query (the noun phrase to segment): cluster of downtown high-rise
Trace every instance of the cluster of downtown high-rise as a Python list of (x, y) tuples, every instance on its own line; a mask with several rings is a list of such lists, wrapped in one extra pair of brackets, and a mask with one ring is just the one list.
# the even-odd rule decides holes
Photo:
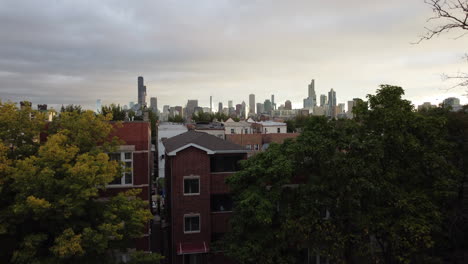
[[(144, 82), (144, 78), (140, 75), (137, 79), (137, 103), (133, 102), (129, 102), (129, 107), (124, 106), (124, 110), (131, 109), (139, 115), (143, 109), (150, 109), (155, 113), (157, 113), (161, 121), (167, 121), (172, 117), (180, 116), (186, 120), (191, 119), (192, 115), (199, 112), (208, 113), (221, 113), (226, 116), (234, 118), (245, 119), (250, 118), (266, 120), (276, 118), (285, 120), (293, 118), (299, 115), (309, 115), (326, 116), (330, 118), (353, 118), (352, 110), (360, 98), (355, 98), (347, 101), (347, 106), (343, 103), (337, 103), (337, 93), (333, 88), (317, 97), (317, 93), (315, 89), (315, 81), (313, 78), (307, 88), (307, 97), (303, 99), (303, 107), (298, 109), (293, 109), (291, 100), (286, 100), (278, 106), (273, 93), (270, 98), (257, 102), (255, 94), (248, 95), (248, 105), (245, 101), (235, 104), (233, 100), (228, 100), (226, 105), (219, 101), (216, 108), (211, 95), (209, 106), (200, 106), (197, 99), (189, 99), (185, 106), (174, 106), (166, 105), (159, 111), (157, 103), (157, 97), (151, 97), (149, 107), (147, 104), (147, 88)], [(455, 98), (447, 98), (443, 103), (457, 110), (459, 106), (459, 99)], [(435, 106), (427, 102), (417, 108), (426, 108)], [(97, 100), (97, 105), (98, 111), (101, 106), (101, 100)]]

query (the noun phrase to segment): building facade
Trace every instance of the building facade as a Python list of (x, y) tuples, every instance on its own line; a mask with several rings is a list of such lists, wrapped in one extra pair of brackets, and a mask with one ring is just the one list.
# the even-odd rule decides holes
[[(142, 190), (139, 196), (148, 206), (148, 209), (151, 209), (151, 191), (152, 185), (151, 176), (154, 168), (152, 147), (151, 142), (151, 129), (150, 122), (140, 121), (134, 121), (132, 122), (123, 122), (121, 126), (115, 126), (115, 130), (111, 134), (111, 138), (115, 136), (124, 141), (124, 145), (118, 146), (116, 152), (108, 153), (110, 159), (123, 162), (125, 168), (130, 170), (122, 173), (122, 177), (116, 179), (106, 186), (106, 190), (101, 193), (101, 197), (110, 197), (129, 190), (136, 189)], [(151, 251), (150, 225), (148, 224), (145, 229), (144, 236), (135, 240), (133, 247), (138, 250), (147, 251)], [(125, 258), (126, 256), (121, 256)]]
[(202, 132), (189, 131), (164, 141), (166, 153), (166, 206), (168, 207), (170, 255), (168, 257), (169, 263), (177, 264), (208, 263), (231, 263), (221, 252), (216, 252), (211, 248), (212, 243), (218, 241), (229, 229), (228, 221), (232, 213), (232, 202), (228, 187), (224, 180), (238, 169), (238, 162), (247, 157), (247, 152), (243, 147)]

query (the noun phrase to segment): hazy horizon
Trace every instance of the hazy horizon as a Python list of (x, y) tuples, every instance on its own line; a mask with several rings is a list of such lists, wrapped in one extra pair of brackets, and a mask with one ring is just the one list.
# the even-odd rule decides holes
[(453, 32), (413, 45), (423, 33), (432, 9), (421, 0), (372, 1), (368, 0), (330, 1), (273, 1), (259, 0), (184, 1), (59, 1), (53, 2), (0, 0), (0, 99), (13, 101), (28, 100), (36, 104), (43, 103), (53, 106), (75, 104), (94, 109), (96, 100), (101, 99), (103, 104), (117, 103), (123, 105), (137, 100), (137, 76), (144, 76), (149, 97), (157, 97), (159, 110), (164, 105), (185, 105), (188, 99), (198, 99), (200, 106), (209, 106), (209, 97), (213, 95), (213, 108), (217, 110), (218, 102), (248, 103), (248, 96), (252, 93), (256, 95), (256, 102), (262, 102), (274, 93), (277, 106), (291, 99), (294, 108), (302, 108), (302, 101), (307, 95), (307, 86), (314, 78), (317, 97), (328, 92), (332, 88), (337, 92), (337, 103), (345, 103), (355, 97), (365, 98), (366, 94), (374, 93), (381, 83), (402, 86), (405, 91), (405, 98), (417, 105), (427, 101), (438, 104), (445, 98), (453, 96), (460, 98), (462, 103), (468, 103), (464, 88), (449, 89), (455, 82), (443, 81), (441, 75), (468, 71), (467, 62), (461, 58), (467, 52), (468, 36), (456, 39), (462, 32)]

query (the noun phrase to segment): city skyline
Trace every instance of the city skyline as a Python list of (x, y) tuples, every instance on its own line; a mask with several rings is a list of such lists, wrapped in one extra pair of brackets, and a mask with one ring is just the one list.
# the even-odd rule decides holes
[(202, 106), (209, 106), (209, 97), (213, 95), (213, 104), (233, 100), (236, 104), (248, 100), (249, 94), (255, 94), (256, 102), (262, 102), (274, 93), (277, 106), (290, 99), (293, 108), (300, 108), (307, 95), (307, 86), (311, 79), (316, 79), (315, 88), (317, 95), (326, 94), (332, 87), (337, 93), (337, 102), (344, 103), (356, 97), (365, 99), (366, 94), (374, 93), (381, 83), (402, 86), (406, 93), (405, 98), (417, 105), (427, 101), (437, 104), (447, 97), (459, 97), (462, 103), (468, 103), (464, 88), (455, 88), (445, 92), (455, 83), (441, 80), (442, 73), (453, 74), (466, 71), (466, 61), (461, 60), (468, 43), (468, 37), (453, 39), (461, 34), (457, 31), (414, 45), (428, 24), (426, 20), (431, 16), (431, 10), (422, 0), (406, 1), (328, 1), (319, 5), (311, 1), (280, 2), (268, 3), (261, 1), (238, 2), (220, 1), (201, 1), (196, 5), (155, 1), (88, 2), (57, 2), (51, 7), (35, 1), (22, 1), (8, 2), (0, 0), (0, 74), (0, 99), (16, 101), (28, 100), (36, 104), (47, 104), (56, 108), (62, 104), (79, 104), (88, 109), (94, 109), (98, 98), (104, 106), (113, 103), (125, 105), (132, 101), (136, 102), (135, 89), (135, 76), (144, 76), (148, 98), (157, 96), (159, 105), (185, 105), (188, 99), (197, 99)]

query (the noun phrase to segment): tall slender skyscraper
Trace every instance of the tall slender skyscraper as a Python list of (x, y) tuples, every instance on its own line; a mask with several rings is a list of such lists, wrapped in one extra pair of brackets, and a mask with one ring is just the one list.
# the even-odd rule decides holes
[(158, 113), (157, 104), (157, 98), (155, 97), (151, 97), (150, 100), (150, 107), (153, 113)]
[(321, 96), (320, 94), (320, 106), (322, 107), (326, 105), (327, 103), (327, 96), (322, 94)]
[(209, 109), (210, 107), (210, 113), (212, 113), (212, 105), (213, 107), (212, 102), (212, 96), (210, 96), (210, 104)]
[(142, 108), (146, 106), (146, 95), (147, 95), (146, 91), (146, 87), (144, 84), (144, 80), (142, 76), (139, 76), (138, 79), (138, 103)]
[(334, 117), (336, 117), (336, 97), (336, 93), (332, 88), (328, 94), (328, 115), (333, 118)]
[(223, 109), (223, 103), (221, 102), (219, 102), (218, 107), (218, 113), (222, 113)]
[(274, 94), (272, 94), (271, 97), (271, 110), (276, 110), (276, 106), (274, 98)]
[(251, 114), (255, 114), (255, 96), (254, 94), (250, 94), (249, 97), (249, 113)]
[(315, 81), (313, 78), (308, 86), (308, 97), (303, 100), (304, 102), (304, 108), (309, 109), (313, 109), (317, 104), (316, 105), (317, 99), (316, 101), (315, 85)]
[(272, 110), (272, 106), (271, 101), (267, 99), (267, 100), (264, 101), (264, 112), (270, 114)]
[(316, 106), (316, 98), (315, 85), (315, 81), (316, 80), (312, 79), (310, 84), (308, 86), (308, 97), (311, 98), (312, 106), (312, 107)]
[(97, 99), (96, 104), (96, 113), (97, 113), (101, 112), (102, 108), (102, 103), (101, 99)]

